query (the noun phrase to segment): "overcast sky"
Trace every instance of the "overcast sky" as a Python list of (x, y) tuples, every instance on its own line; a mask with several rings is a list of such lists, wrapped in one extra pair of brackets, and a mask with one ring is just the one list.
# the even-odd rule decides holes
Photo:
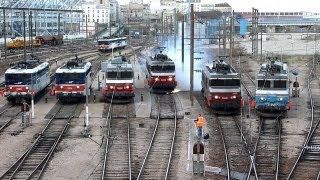
[[(320, 0), (214, 0), (214, 2), (217, 3), (227, 2), (228, 3), (232, 6), (235, 11), (251, 11), (253, 7), (259, 10), (260, 11), (305, 11), (316, 12), (320, 12)], [(203, 0), (203, 2), (212, 2), (213, 0)]]
[[(208, 2), (221, 3), (226, 2), (230, 4), (236, 12), (237, 11), (251, 11), (253, 7), (259, 10), (260, 11), (297, 11), (320, 12), (320, 0), (202, 0), (202, 2)], [(118, 0), (119, 4), (124, 4), (129, 2), (129, 0)], [(143, 0), (148, 3), (150, 0)], [(160, 0), (151, 0), (152, 1), (156, 1), (160, 2)]]

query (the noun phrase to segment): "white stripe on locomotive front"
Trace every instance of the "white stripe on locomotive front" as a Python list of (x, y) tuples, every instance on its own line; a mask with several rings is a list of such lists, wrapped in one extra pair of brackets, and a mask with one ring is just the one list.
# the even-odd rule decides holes
[(174, 72), (172, 73), (163, 72), (159, 73), (151, 72), (151, 76), (173, 76), (174, 78), (175, 74)]
[(133, 83), (133, 79), (127, 80), (112, 80), (106, 79), (106, 83), (115, 84), (126, 84), (124, 83), (132, 84)]

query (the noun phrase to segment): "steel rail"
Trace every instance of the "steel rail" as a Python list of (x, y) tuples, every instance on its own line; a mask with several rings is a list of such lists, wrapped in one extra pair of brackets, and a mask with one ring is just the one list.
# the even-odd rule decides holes
[[(157, 118), (156, 125), (154, 129), (153, 134), (146, 153), (142, 164), (138, 175), (137, 178), (137, 180), (141, 179), (142, 174), (144, 170), (146, 162), (149, 157), (152, 146), (153, 146), (155, 137), (158, 131), (158, 127), (160, 119), (160, 98), (159, 96), (157, 100), (158, 104), (158, 113)], [(166, 169), (166, 173), (164, 179), (167, 179), (167, 177), (169, 173), (170, 164), (172, 156), (173, 146), (174, 148), (174, 142), (171, 142), (170, 153), (168, 160), (167, 168)], [(176, 117), (175, 120), (175, 127), (173, 131), (174, 131), (172, 137), (173, 135), (172, 140), (175, 140), (176, 130)], [(175, 103), (173, 100), (175, 109), (174, 110), (176, 115), (177, 112)]]
[(173, 151), (175, 140), (176, 136), (177, 122), (177, 112), (176, 103), (174, 103), (174, 110), (175, 108), (174, 117), (174, 129), (171, 146), (170, 151), (169, 160), (167, 166), (166, 174), (165, 176), (165, 180), (167, 180), (170, 168), (171, 162)]
[(227, 179), (230, 180), (231, 178), (230, 167), (228, 155), (226, 144), (222, 128), (220, 121), (218, 119), (218, 123), (216, 124), (218, 124), (221, 137), (224, 149), (225, 157), (226, 164), (227, 168)]
[(131, 143), (130, 138), (130, 128), (129, 113), (129, 107), (127, 104), (126, 108), (127, 106), (127, 130), (128, 134), (127, 135), (128, 139), (127, 137), (128, 147), (128, 158), (129, 174), (129, 180), (133, 179), (131, 178), (132, 176), (131, 161), (131, 145), (130, 141)]
[(306, 139), (302, 148), (288, 176), (286, 179), (289, 180), (292, 175), (294, 171), (297, 166), (298, 163), (303, 155), (305, 151), (305, 148), (309, 142), (311, 138), (313, 133), (317, 127), (320, 121), (319, 119), (313, 129), (314, 120), (315, 122), (314, 115), (314, 105), (313, 98), (311, 90), (311, 79), (313, 74), (315, 70), (315, 61), (313, 57), (313, 61), (312, 68), (309, 74), (307, 82), (308, 92), (310, 101), (311, 113), (311, 119), (310, 126)]
[[(62, 108), (64, 106), (60, 106), (59, 110), (57, 111), (49, 121), (45, 127), (34, 142), (27, 150), (0, 178), (2, 180), (5, 176), (10, 175), (9, 179), (13, 179), (20, 169), (21, 169), (22, 165), (32, 152), (39, 143), (40, 139), (43, 138), (47, 138), (44, 134), (48, 131), (50, 131), (50, 126), (54, 121), (55, 118)], [(62, 131), (60, 133), (48, 152), (38, 165), (31, 173), (28, 177), (27, 179), (29, 179), (38, 171), (40, 167), (42, 167), (37, 178), (38, 179), (40, 178), (48, 162), (61, 138), (63, 134), (67, 129), (69, 125), (70, 121), (73, 117), (73, 114), (71, 117), (70, 115), (64, 126)], [(11, 175), (10, 171), (11, 172), (13, 173)], [(74, 112), (76, 109), (75, 107)]]
[[(131, 180), (132, 178), (131, 162), (131, 158), (130, 135), (130, 129), (129, 112), (129, 107), (130, 106), (126, 105), (126, 117), (125, 117), (127, 125), (127, 136), (128, 154), (128, 176), (127, 178)], [(109, 144), (109, 138), (107, 138), (107, 143), (104, 158), (104, 162), (103, 166), (101, 180), (108, 178), (106, 176), (107, 171), (108, 155), (109, 151), (110, 153)], [(110, 119), (108, 121), (108, 125), (109, 129), (107, 130), (109, 135), (107, 136), (110, 137), (111, 135), (111, 121), (113, 121), (112, 116), (112, 111), (111, 111), (110, 115)], [(111, 109), (112, 109), (113, 105), (114, 104), (110, 103)]]

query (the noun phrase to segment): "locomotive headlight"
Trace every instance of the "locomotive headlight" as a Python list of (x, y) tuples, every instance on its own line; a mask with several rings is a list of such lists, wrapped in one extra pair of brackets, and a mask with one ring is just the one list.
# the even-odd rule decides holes
[(215, 99), (219, 99), (219, 96), (217, 95), (214, 96)]
[(26, 90), (30, 89), (28, 88), (30, 87), (26, 87)]
[(110, 86), (110, 89), (114, 89), (114, 86)]
[(61, 90), (63, 87), (64, 86), (60, 86)]
[(79, 89), (79, 86), (76, 86), (77, 89)]
[(282, 101), (284, 99), (281, 97), (277, 100)]
[(155, 81), (159, 81), (159, 78), (157, 77), (156, 76)]
[(172, 81), (173, 79), (174, 78), (170, 77), (169, 76), (168, 81)]
[(234, 95), (230, 97), (232, 98), (230, 99), (236, 99), (237, 98), (236, 95)]
[(264, 97), (260, 97), (260, 100), (264, 101), (266, 99)]
[(9, 89), (12, 89), (12, 87), (9, 87)]
[(129, 89), (130, 87), (128, 84), (126, 87), (125, 85), (125, 89)]

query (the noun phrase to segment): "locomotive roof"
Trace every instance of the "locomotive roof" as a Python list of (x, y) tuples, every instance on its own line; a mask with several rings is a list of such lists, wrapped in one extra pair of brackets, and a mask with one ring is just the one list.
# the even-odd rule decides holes
[(167, 52), (166, 47), (156, 47), (151, 50), (151, 55), (148, 63), (151, 65), (174, 65), (174, 63), (172, 59), (167, 55)]
[(91, 67), (91, 63), (89, 62), (85, 62), (81, 59), (75, 58), (77, 59), (73, 59), (65, 63), (60, 67), (56, 70), (56, 73), (81, 73), (85, 72)]
[(257, 79), (267, 79), (265, 78), (272, 79), (287, 79), (289, 76), (288, 71), (288, 67), (287, 63), (284, 63), (278, 60), (276, 61), (272, 61), (269, 63), (265, 63), (261, 64), (259, 71), (257, 74)]
[(34, 73), (46, 68), (47, 67), (49, 66), (49, 63), (34, 59), (29, 59), (31, 60), (23, 61), (14, 64), (8, 69), (7, 69), (5, 73)]
[(102, 72), (115, 71), (122, 71), (120, 70), (129, 71), (133, 71), (132, 66), (132, 65), (128, 59), (124, 56), (117, 56), (119, 57), (114, 57), (114, 58), (108, 61), (102, 62), (101, 65), (101, 70)]
[(237, 72), (236, 71), (232, 66), (227, 63), (223, 61), (213, 61), (213, 63), (206, 65), (203, 69), (203, 71), (206, 75), (208, 77), (211, 79), (218, 78), (231, 78), (229, 79), (236, 78), (240, 78), (240, 74)]

